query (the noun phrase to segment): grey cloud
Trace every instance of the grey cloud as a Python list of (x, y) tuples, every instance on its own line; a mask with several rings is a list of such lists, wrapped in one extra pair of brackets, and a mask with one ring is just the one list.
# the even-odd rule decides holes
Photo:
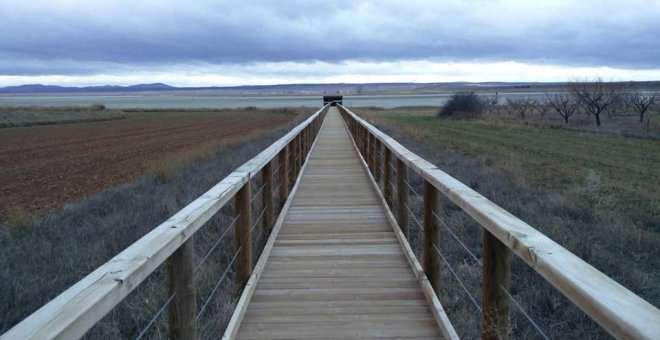
[(517, 1), (427, 1), (423, 0), (402, 2), (306, 1), (277, 2), (273, 1), (228, 2), (220, 1), (117, 1), (64, 2), (4, 0), (0, 7), (0, 75), (54, 74), (82, 74), (144, 66), (190, 63), (208, 63), (212, 64), (292, 61), (312, 61), (339, 62), (347, 60), (380, 61), (423, 59), (454, 61), (514, 61), (582, 66), (605, 66), (631, 68), (660, 68), (660, 20), (660, 6), (646, 1), (609, 1), (555, 5), (555, 1), (537, 1), (519, 6)]

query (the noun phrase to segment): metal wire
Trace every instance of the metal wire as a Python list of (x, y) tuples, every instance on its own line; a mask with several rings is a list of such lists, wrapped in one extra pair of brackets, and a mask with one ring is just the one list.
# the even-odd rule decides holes
[(168, 299), (161, 307), (156, 313), (154, 316), (149, 322), (141, 331), (135, 339), (138, 340), (142, 339), (146, 333), (165, 310), (166, 308), (171, 302), (174, 298), (176, 294), (174, 292)]
[(252, 226), (251, 225), (250, 233), (254, 232), (253, 231), (259, 223), (259, 222), (263, 216), (265, 212), (265, 206), (261, 211), (260, 215), (257, 218)]
[(550, 340), (550, 339), (543, 331), (537, 323), (526, 313), (522, 307), (515, 298), (511, 295), (509, 291), (500, 285), (500, 288), (514, 304), (518, 309), (527, 319), (543, 339)]
[(440, 223), (443, 226), (447, 229), (452, 236), (465, 250), (475, 261), (481, 265), (482, 265), (482, 261), (479, 259), (477, 257), (467, 246), (453, 231), (434, 211), (433, 214), (435, 217)]
[(421, 195), (413, 188), (407, 180), (404, 180), (405, 183), (408, 187), (419, 199), (423, 201), (423, 199)]
[(265, 183), (261, 185), (261, 186), (253, 196), (254, 197), (252, 197), (250, 202), (253, 203), (256, 198), (261, 196), (259, 196), (259, 195), (264, 188), (266, 184)]
[(216, 248), (224, 238), (227, 235), (228, 231), (232, 229), (240, 216), (240, 214), (239, 213), (229, 225), (223, 232), (222, 234), (212, 247), (204, 256), (198, 263), (195, 268), (195, 273), (200, 268), (210, 255)]
[(406, 208), (409, 213), (409, 217), (410, 216), (414, 219), (418, 226), (421, 231), (423, 231), (423, 225), (415, 215), (407, 204), (404, 204)]
[[(502, 289), (507, 296), (514, 304), (518, 309), (525, 317), (542, 338), (549, 340), (550, 338), (544, 333), (540, 327), (524, 310), (517, 300), (511, 295), (509, 291), (500, 285), (500, 289)], [(483, 266), (483, 262), (476, 257), (476, 256), (465, 244), (439, 216), (434, 212), (432, 213), (436, 218), (449, 232), (453, 237), (465, 250), (478, 264)], [(440, 252), (439, 251), (436, 246), (436, 251)]]
[(241, 251), (242, 249), (242, 245), (236, 252), (224, 271), (221, 277), (217, 282), (214, 288), (205, 301), (202, 307), (196, 317), (196, 320), (198, 323), (201, 316), (204, 312), (213, 296), (214, 296), (220, 284), (224, 279), (231, 268), (238, 255)]
[(476, 300), (471, 294), (458, 275), (446, 259), (442, 254), (435, 243), (433, 246), (437, 253), (449, 269), (451, 273), (457, 281), (461, 287), (462, 287), (469, 298), (470, 300), (480, 312), (482, 312), (481, 308), (479, 304)]

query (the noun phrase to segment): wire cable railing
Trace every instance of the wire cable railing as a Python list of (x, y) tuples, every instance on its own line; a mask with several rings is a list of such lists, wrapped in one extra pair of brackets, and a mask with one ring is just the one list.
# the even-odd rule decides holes
[[(529, 323), (542, 338), (548, 340), (550, 339), (535, 320), (526, 312), (517, 299), (504, 287), (500, 285), (499, 287), (511, 301)], [(457, 243), (458, 243), (473, 260), (481, 266), (483, 266), (482, 262), (476, 255), (461, 239), (444, 220), (433, 211), (432, 214), (439, 224), (443, 226)], [(470, 293), (465, 284), (458, 275), (447, 259), (441, 253), (437, 245), (432, 244), (436, 251), (450, 271), (451, 274), (463, 289), (470, 300), (481, 313), (481, 308), (474, 297)], [(410, 206), (406, 202), (405, 206), (410, 216), (418, 227), (419, 230), (423, 232), (424, 228), (422, 223), (416, 216)], [(405, 183), (412, 193), (418, 198), (423, 201), (422, 197), (410, 184), (406, 179)]]
[(211, 254), (223, 240), (230, 230), (233, 230), (236, 222), (240, 216), (240, 214), (236, 215), (232, 221), (227, 228), (226, 228), (218, 239), (210, 249), (202, 258), (198, 263), (195, 268), (195, 273), (196, 275), (198, 271)]
[(242, 247), (239, 247), (225, 269), (219, 280), (216, 283), (213, 289), (204, 302), (201, 308), (196, 316), (196, 321), (198, 322), (205, 311), (211, 300), (215, 295), (220, 285), (233, 265), (236, 259), (242, 250)]
[(138, 340), (142, 339), (156, 322), (176, 296), (176, 292), (170, 295), (170, 296), (165, 302), (159, 309), (148, 323), (140, 332), (135, 339)]

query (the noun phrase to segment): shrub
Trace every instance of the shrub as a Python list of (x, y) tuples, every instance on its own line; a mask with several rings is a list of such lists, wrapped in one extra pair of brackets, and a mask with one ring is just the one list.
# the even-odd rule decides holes
[(101, 104), (94, 104), (91, 106), (91, 110), (94, 111), (102, 111), (106, 109), (105, 105)]
[(473, 118), (481, 114), (486, 107), (484, 101), (477, 96), (474, 92), (458, 92), (453, 95), (444, 105), (439, 112), (437, 116), (443, 117), (443, 116), (461, 119), (468, 119)]

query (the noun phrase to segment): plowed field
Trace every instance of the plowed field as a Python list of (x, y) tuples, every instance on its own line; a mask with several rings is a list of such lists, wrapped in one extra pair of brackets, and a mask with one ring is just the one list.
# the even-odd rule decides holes
[(129, 113), (126, 119), (110, 121), (0, 129), (0, 224), (7, 222), (16, 211), (30, 215), (38, 214), (113, 186), (128, 182), (145, 173), (145, 164), (149, 161), (212, 143), (224, 144), (236, 138), (259, 134), (292, 121), (296, 114), (261, 111), (232, 110), (217, 112), (167, 112)]

